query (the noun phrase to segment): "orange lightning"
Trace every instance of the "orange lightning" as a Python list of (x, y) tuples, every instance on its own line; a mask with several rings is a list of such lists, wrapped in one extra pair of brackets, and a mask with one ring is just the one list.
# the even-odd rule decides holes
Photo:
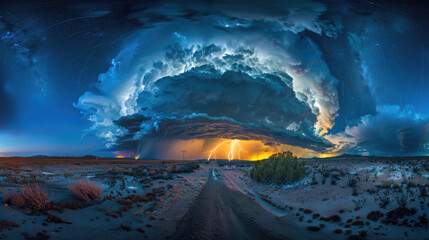
[[(211, 158), (215, 153), (219, 147), (228, 142), (232, 143), (231, 144), (229, 153), (227, 154), (229, 162), (230, 161), (236, 159), (234, 154), (235, 154), (236, 151), (238, 154), (238, 159), (242, 158), (241, 157), (242, 146), (241, 145), (239, 142), (239, 140), (234, 139), (232, 140), (226, 140), (217, 145), (216, 147), (211, 150), (207, 160), (210, 160)], [(238, 150), (237, 151), (234, 149), (238, 148)]]
[(209, 161), (210, 160), (212, 156), (219, 147), (225, 143), (229, 141), (230, 140), (225, 140), (227, 141), (224, 141), (216, 146), (215, 148), (211, 150), (207, 160)]

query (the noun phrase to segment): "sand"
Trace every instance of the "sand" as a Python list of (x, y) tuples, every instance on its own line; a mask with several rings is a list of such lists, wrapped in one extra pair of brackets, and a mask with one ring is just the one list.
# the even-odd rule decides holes
[[(39, 211), (5, 204), (0, 194), (0, 239), (166, 239), (203, 239), (212, 238), (239, 239), (271, 236), (271, 238), (308, 239), (429, 239), (429, 231), (426, 219), (429, 214), (429, 201), (423, 190), (428, 190), (429, 182), (428, 162), (424, 159), (405, 160), (388, 158), (348, 160), (344, 159), (320, 160), (306, 160), (307, 176), (299, 182), (288, 185), (261, 184), (248, 177), (253, 163), (245, 162), (192, 162), (103, 159), (48, 158), (33, 159), (28, 158), (1, 158), (0, 163), (0, 186), (2, 190), (11, 191), (29, 183), (37, 183), (47, 190), (49, 198), (56, 207)], [(76, 198), (70, 189), (70, 185), (82, 181), (91, 181), (103, 187), (104, 194), (101, 199), (88, 202)], [(187, 228), (191, 221), (198, 223), (195, 228)], [(386, 205), (381, 207), (382, 199), (390, 199)], [(186, 166), (200, 166), (190, 170)]]

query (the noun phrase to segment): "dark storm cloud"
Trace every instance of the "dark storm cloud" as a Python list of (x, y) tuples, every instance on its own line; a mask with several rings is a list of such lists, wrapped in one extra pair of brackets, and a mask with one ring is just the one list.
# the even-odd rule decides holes
[[(426, 31), (428, 20), (425, 16), (429, 6), (425, 4), (409, 4), (398, 1), (356, 1), (339, 4), (335, 1), (326, 1), (327, 10), (320, 18), (327, 21), (340, 22), (342, 26), (342, 31), (338, 32), (335, 38), (326, 38), (308, 31), (306, 35), (313, 39), (323, 53), (323, 57), (329, 66), (332, 74), (339, 80), (338, 89), (340, 107), (335, 125), (331, 132), (336, 133), (344, 130), (347, 125), (356, 124), (362, 116), (369, 114), (376, 115), (377, 105), (394, 104), (403, 107), (407, 104), (427, 108), (421, 96), (427, 92), (427, 87), (422, 77), (414, 73), (418, 72), (424, 75), (428, 65), (422, 57), (422, 53), (429, 48), (429, 34), (420, 34)], [(402, 98), (414, 99), (413, 102), (402, 102)], [(422, 111), (421, 107), (418, 111)]]
[[(326, 9), (324, 4), (316, 1), (308, 0), (291, 0), (287, 1), (277, 0), (266, 2), (242, 0), (234, 1), (219, 0), (215, 1), (206, 1), (190, 0), (188, 1), (154, 1), (154, 4), (143, 3), (142, 6), (136, 4), (133, 8), (135, 12), (129, 15), (130, 18), (137, 19), (144, 24), (147, 21), (156, 23), (167, 22), (173, 19), (175, 20), (182, 19), (193, 22), (200, 20), (205, 17), (213, 15), (221, 18), (223, 17), (238, 23), (256, 19), (264, 19), (277, 21), (294, 31), (299, 32), (307, 28), (320, 33), (325, 29), (330, 27), (316, 20)], [(160, 16), (154, 18), (153, 15)]]
[(131, 115), (125, 116), (119, 119), (114, 121), (114, 123), (120, 127), (127, 129), (129, 133), (135, 133), (141, 130), (141, 126), (145, 121), (150, 120), (150, 118), (142, 115), (136, 114)]
[(243, 72), (227, 71), (223, 73), (216, 70), (213, 66), (205, 65), (191, 70), (185, 73), (172, 77), (166, 77), (157, 81), (155, 85), (158, 89), (155, 94), (155, 101), (151, 108), (161, 114), (167, 114), (176, 112), (182, 116), (189, 115), (195, 113), (205, 113), (212, 117), (226, 117), (231, 118), (239, 122), (244, 122), (269, 126), (270, 125), (280, 128), (286, 128), (291, 124), (295, 122), (300, 122), (306, 119), (313, 123), (317, 120), (307, 105), (297, 99), (293, 90), (289, 87), (277, 76), (267, 74), (257, 78), (254, 78)]
[[(331, 132), (335, 137), (327, 135), (327, 139), (336, 144), (338, 152), (345, 152), (376, 155), (404, 155), (427, 154), (428, 136), (427, 100), (423, 95), (427, 96), (428, 86), (425, 82), (428, 63), (423, 56), (429, 47), (427, 34), (422, 34), (428, 23), (428, 19), (424, 17), (428, 9), (428, 5), (394, 3), (383, 1), (373, 2), (351, 2), (342, 6), (328, 3), (328, 10), (322, 17), (334, 19), (342, 23), (345, 30), (334, 39), (327, 39), (312, 33), (308, 34), (317, 44), (321, 49), (333, 75), (337, 77), (339, 81), (338, 91), (340, 108), (336, 123)], [(349, 13), (346, 15), (338, 14), (339, 11)], [(412, 105), (414, 109), (406, 105)]]
[[(375, 52), (384, 58), (383, 47), (376, 45), (373, 36), (388, 36), (392, 32), (405, 35), (412, 30), (408, 14), (401, 14), (401, 4), (393, 4), (388, 10), (384, 1), (362, 2), (312, 1), (213, 1), (209, 2), (191, 1), (184, 2), (164, 1), (149, 5), (135, 6), (126, 10), (127, 18), (140, 23), (142, 31), (137, 32), (125, 41), (110, 70), (99, 77), (98, 93), (85, 93), (75, 105), (88, 115), (98, 136), (106, 140), (108, 147), (123, 149), (133, 149), (139, 139), (151, 137), (180, 138), (184, 139), (197, 138), (222, 137), (246, 139), (253, 138), (269, 142), (278, 142), (320, 150), (327, 145), (321, 139), (326, 138), (336, 145), (337, 150), (377, 153), (390, 152), (399, 154), (425, 151), (424, 123), (405, 116), (399, 120), (386, 113), (380, 106), (386, 103), (378, 95), (373, 73), (383, 66), (381, 61), (375, 61), (371, 54)], [(384, 128), (383, 122), (394, 132)]]
[(300, 136), (292, 131), (275, 132), (267, 128), (260, 128), (250, 127), (245, 124), (239, 124), (233, 121), (226, 119), (215, 119), (201, 116), (197, 116), (181, 120), (171, 120), (165, 121), (158, 125), (158, 129), (153, 131), (145, 137), (158, 137), (170, 139), (195, 139), (220, 138), (246, 140), (260, 140), (266, 144), (277, 143), (292, 145), (314, 150), (321, 151), (332, 145), (327, 142), (320, 140), (309, 141), (308, 137)]
[(341, 140), (340, 145), (343, 145), (344, 149), (351, 152), (369, 155), (398, 155), (423, 154), (428, 151), (429, 143), (429, 119), (416, 113), (414, 109), (410, 106), (402, 109), (398, 106), (381, 106), (377, 108), (377, 114), (364, 116), (357, 125), (346, 128), (345, 132), (337, 135), (337, 140)]
[[(118, 137), (116, 149), (125, 148), (142, 138), (158, 137), (180, 139), (207, 138), (224, 138), (248, 140), (261, 140), (265, 142), (277, 142), (317, 150), (331, 146), (314, 135), (314, 125), (316, 118), (307, 105), (296, 98), (294, 91), (277, 76), (267, 74), (254, 78), (242, 72), (231, 71), (221, 72), (210, 65), (205, 65), (175, 76), (161, 78), (155, 84), (157, 90), (153, 99), (143, 94), (138, 101), (145, 102), (154, 101), (149, 103), (150, 109), (141, 109), (146, 114), (152, 114), (152, 119), (139, 114), (125, 116), (113, 122), (126, 131), (124, 135)], [(147, 130), (150, 125), (154, 126)]]
[(228, 139), (251, 140), (259, 140), (267, 145), (286, 144), (300, 147), (317, 151), (323, 151), (333, 145), (328, 142), (318, 139), (311, 141), (306, 137), (300, 136), (296, 133), (292, 131), (276, 132), (266, 128), (256, 128), (237, 123), (228, 119), (212, 118), (205, 116), (195, 116), (180, 120), (167, 120), (163, 121), (149, 133), (136, 139), (134, 134), (132, 134), (133, 129), (129, 129), (128, 133), (122, 136), (118, 137), (116, 145), (112, 149), (117, 150), (134, 149), (138, 145), (140, 141), (148, 139), (182, 139), (180, 140), (195, 139), (222, 138)]
[[(130, 142), (152, 133), (153, 128), (162, 131), (163, 122), (173, 120), (178, 124), (191, 116), (203, 114), (209, 119), (218, 118), (225, 118), (246, 129), (253, 138), (259, 133), (258, 139), (266, 139), (267, 143), (271, 141), (287, 142), (314, 149), (330, 145), (323, 142), (317, 134), (322, 129), (329, 128), (337, 110), (336, 80), (330, 76), (329, 71), (308, 42), (297, 34), (307, 28), (321, 35), (326, 26), (316, 20), (324, 9), (322, 4), (302, 1), (298, 3), (276, 2), (261, 6), (258, 10), (250, 8), (242, 11), (234, 4), (228, 7), (228, 2), (218, 2), (213, 5), (196, 4), (191, 7), (204, 14), (197, 14), (182, 5), (168, 2), (164, 5), (144, 10), (132, 16), (141, 21), (146, 13), (162, 13), (176, 20), (165, 19), (159, 22), (149, 34), (142, 33), (141, 37), (131, 41), (118, 56), (110, 70), (100, 76), (100, 95), (89, 93), (84, 94), (75, 106), (87, 113), (98, 135), (106, 140), (108, 148)], [(151, 116), (151, 120), (141, 124), (142, 130), (135, 134), (122, 126), (119, 130), (115, 120), (136, 112), (146, 116)], [(217, 135), (244, 138), (243, 132), (225, 129)], [(191, 19), (200, 18), (201, 24), (196, 25), (186, 17), (182, 20), (183, 12), (191, 13)], [(147, 59), (142, 56), (150, 56), (157, 50), (163, 52), (163, 57), (156, 56), (159, 60)], [(183, 138), (198, 137), (193, 133), (186, 137), (185, 131), (179, 135)], [(292, 72), (296, 78), (287, 74), (286, 69)], [(160, 41), (147, 38), (153, 36)], [(319, 124), (319, 129), (315, 129), (315, 123)], [(272, 9), (278, 13), (271, 15)], [(185, 27), (193, 23), (194, 27)], [(201, 45), (200, 35), (204, 41)], [(303, 139), (309, 142), (305, 145)], [(256, 131), (251, 129), (264, 129)]]
[[(362, 60), (358, 52), (355, 51), (349, 42), (347, 34), (339, 34), (337, 38), (331, 39), (323, 38), (316, 34), (308, 33), (308, 34), (317, 44), (323, 54), (323, 58), (330, 68), (331, 73), (339, 80), (338, 87), (338, 92), (339, 106), (338, 116), (335, 120), (335, 125), (331, 131), (335, 133), (338, 132), (343, 131), (345, 127), (351, 123), (359, 121), (362, 116), (376, 113), (376, 104), (375, 99), (371, 92), (370, 87), (367, 80), (363, 74), (362, 64)], [(342, 51), (338, 51), (338, 49), (343, 49)]]

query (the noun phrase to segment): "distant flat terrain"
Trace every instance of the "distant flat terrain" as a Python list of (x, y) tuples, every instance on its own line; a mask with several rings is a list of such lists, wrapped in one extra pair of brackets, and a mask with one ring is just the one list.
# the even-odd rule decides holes
[[(426, 239), (429, 234), (428, 222), (429, 208), (428, 188), (429, 184), (429, 161), (425, 158), (355, 158), (305, 159), (307, 176), (299, 182), (287, 185), (261, 184), (250, 178), (249, 173), (253, 163), (246, 161), (181, 161), (153, 160), (41, 157), (37, 158), (0, 158), (0, 203), (0, 239), (160, 239)], [(19, 193), (23, 186), (37, 184), (47, 191), (49, 203), (45, 209), (34, 209), (28, 206), (20, 207), (6, 201), (6, 194)], [(86, 202), (76, 197), (70, 187), (78, 182), (91, 182), (103, 188), (103, 195), (100, 199)]]

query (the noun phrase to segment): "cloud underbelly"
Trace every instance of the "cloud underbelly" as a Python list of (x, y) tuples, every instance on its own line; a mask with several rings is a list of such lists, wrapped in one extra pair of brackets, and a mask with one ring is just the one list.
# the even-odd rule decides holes
[(217, 138), (249, 140), (259, 140), (269, 144), (287, 144), (315, 150), (322, 150), (329, 145), (314, 135), (314, 125), (317, 119), (307, 104), (297, 99), (293, 90), (277, 76), (269, 74), (253, 77), (241, 71), (230, 71), (222, 72), (209, 65), (204, 65), (192, 69), (184, 73), (159, 79), (155, 84), (156, 90), (152, 93), (144, 93), (137, 99), (138, 105), (146, 105), (139, 112), (131, 116), (122, 117), (115, 122), (118, 127), (125, 130), (127, 134), (118, 137), (117, 147), (121, 148), (123, 142), (139, 141), (143, 138), (193, 139)]

